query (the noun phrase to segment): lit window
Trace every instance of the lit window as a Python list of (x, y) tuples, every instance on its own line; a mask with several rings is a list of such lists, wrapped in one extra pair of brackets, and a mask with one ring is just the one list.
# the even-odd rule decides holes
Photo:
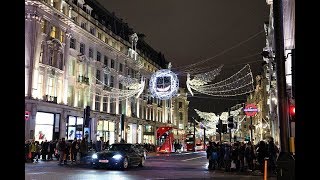
[(53, 38), (57, 37), (56, 36), (56, 28), (57, 27), (53, 26), (51, 28), (50, 36)]

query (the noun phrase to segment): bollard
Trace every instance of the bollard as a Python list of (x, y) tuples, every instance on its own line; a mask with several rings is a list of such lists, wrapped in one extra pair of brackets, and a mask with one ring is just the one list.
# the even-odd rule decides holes
[(270, 158), (266, 157), (264, 161), (264, 180), (267, 180), (267, 169), (268, 165), (267, 167), (268, 163), (268, 159)]

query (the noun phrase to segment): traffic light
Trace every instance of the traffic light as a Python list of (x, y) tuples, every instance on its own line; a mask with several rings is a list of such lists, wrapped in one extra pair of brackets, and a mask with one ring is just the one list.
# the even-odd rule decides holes
[(89, 127), (90, 121), (90, 114), (91, 110), (90, 106), (86, 106), (86, 108), (84, 110), (84, 123), (85, 121), (84, 125), (85, 127)]
[(222, 133), (227, 133), (227, 128), (228, 130), (227, 126), (229, 126), (227, 124), (223, 124), (222, 127)]
[(234, 127), (234, 125), (233, 116), (229, 116), (231, 117), (228, 117), (228, 127), (231, 129), (235, 128)]
[(289, 113), (291, 121), (295, 121), (295, 105), (291, 104), (289, 107)]

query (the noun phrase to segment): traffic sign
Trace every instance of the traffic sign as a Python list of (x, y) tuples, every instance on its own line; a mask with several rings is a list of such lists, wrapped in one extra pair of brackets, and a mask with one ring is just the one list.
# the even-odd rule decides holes
[(25, 120), (29, 120), (30, 118), (30, 112), (29, 111), (25, 111)]
[(247, 116), (254, 116), (258, 111), (258, 109), (256, 105), (254, 104), (247, 104), (245, 107), (244, 111)]

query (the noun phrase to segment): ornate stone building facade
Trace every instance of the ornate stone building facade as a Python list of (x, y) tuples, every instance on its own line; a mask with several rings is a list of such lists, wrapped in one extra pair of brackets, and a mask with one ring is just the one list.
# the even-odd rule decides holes
[[(163, 126), (173, 126), (183, 133), (185, 125), (180, 125), (187, 122), (188, 103), (182, 92), (179, 96), (167, 100), (153, 99), (148, 92), (148, 84), (151, 74), (160, 69), (166, 68), (167, 64), (163, 54), (152, 49), (143, 39), (132, 39), (133, 30), (125, 23), (106, 10), (94, 0), (25, 0), (25, 108), (30, 114), (30, 119), (25, 122), (25, 139), (50, 140), (65, 137), (66, 139), (81, 138), (87, 134), (91, 140), (95, 141), (101, 137), (110, 143), (117, 142), (121, 139), (119, 132), (120, 115), (125, 114), (124, 137), (127, 142), (134, 143), (156, 143), (156, 129)], [(119, 81), (120, 76), (130, 77), (139, 79), (143, 76), (146, 80), (146, 85), (144, 91), (138, 98), (133, 97), (121, 100), (103, 95), (111, 88), (126, 89)], [(91, 109), (91, 119), (89, 128), (84, 128), (84, 109), (88, 105)], [(178, 112), (182, 112), (183, 116), (179, 116)], [(105, 73), (106, 68), (111, 71)], [(181, 101), (183, 106), (179, 107)]]

